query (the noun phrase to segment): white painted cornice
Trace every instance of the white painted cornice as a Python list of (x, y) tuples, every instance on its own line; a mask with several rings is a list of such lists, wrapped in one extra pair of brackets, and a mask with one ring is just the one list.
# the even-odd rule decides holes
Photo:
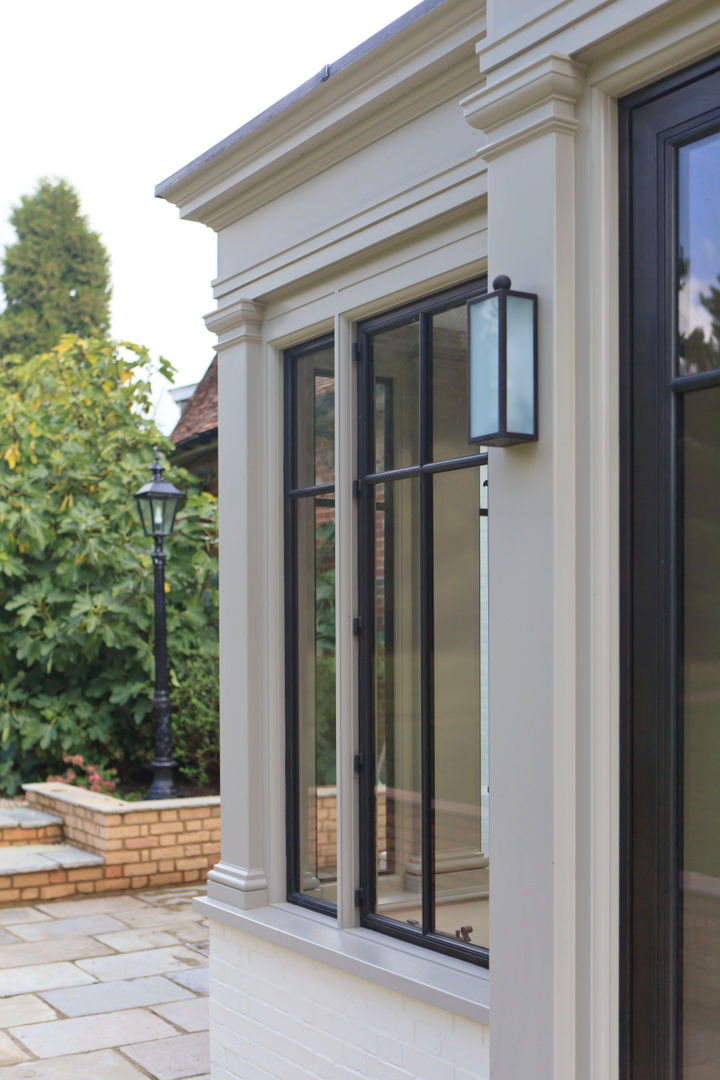
[(205, 315), (204, 320), (208, 330), (219, 337), (215, 349), (219, 351), (241, 343), (261, 344), (262, 338), (262, 325), (264, 305), (244, 298), (230, 303)]
[(494, 80), (470, 94), (461, 103), (465, 117), (473, 127), (486, 133), (487, 142), (479, 151), (487, 162), (517, 146), (550, 132), (572, 134), (576, 131), (575, 105), (585, 86), (584, 68), (566, 56), (552, 54), (510, 75)]
[(160, 195), (179, 207), (181, 216), (219, 228), (345, 159), (418, 116), (440, 100), (460, 97), (477, 79), (476, 42), (485, 32), (484, 5), (474, 0), (456, 0), (439, 6), (344, 69), (315, 86), (310, 92), (228, 145), (208, 154), (157, 187)]

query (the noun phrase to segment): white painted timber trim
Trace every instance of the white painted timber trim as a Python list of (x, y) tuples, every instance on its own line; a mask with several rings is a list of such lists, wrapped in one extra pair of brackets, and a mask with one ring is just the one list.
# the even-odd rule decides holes
[(485, 133), (487, 141), (480, 151), (484, 160), (489, 162), (531, 140), (554, 132), (571, 135), (576, 132), (575, 103), (585, 87), (584, 69), (566, 56), (552, 54), (516, 73), (476, 90), (460, 103), (468, 123)]
[(226, 862), (220, 861), (208, 872), (208, 881), (213, 882), (237, 890), (242, 893), (251, 893), (267, 889), (268, 885), (264, 871), (260, 868), (250, 869), (235, 866)]
[(485, 1025), (489, 1025), (489, 978), (487, 970), (450, 957), (441, 956), (366, 929), (340, 929), (330, 918), (287, 904), (279, 904), (248, 911), (239, 911), (228, 903), (209, 896), (193, 900), (193, 907), (207, 918), (403, 994)]
[(162, 196), (179, 207), (181, 216), (201, 221), (217, 229), (326, 169), (418, 116), (440, 100), (460, 96), (476, 76), (475, 43), (485, 32), (484, 6), (473, 0), (442, 4), (410, 26), (217, 155), (211, 157), (188, 174), (160, 184)]
[(263, 305), (250, 300), (243, 299), (233, 301), (222, 308), (211, 312), (203, 317), (208, 330), (219, 338), (214, 348), (219, 351), (241, 344), (259, 345), (262, 341)]

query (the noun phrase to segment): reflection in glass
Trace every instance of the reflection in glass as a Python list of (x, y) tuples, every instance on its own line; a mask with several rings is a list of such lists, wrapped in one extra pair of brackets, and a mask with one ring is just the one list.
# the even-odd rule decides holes
[(373, 338), (373, 361), (376, 390), (375, 403), (376, 407), (375, 424), (376, 456), (375, 472), (415, 465), (419, 460), (419, 324), (416, 320), (394, 329), (377, 333)]
[(435, 930), (473, 944), (488, 947), (488, 889), (487, 652), (487, 517), (479, 512), (484, 502), (486, 467), (446, 472), (434, 476), (434, 639), (435, 771), (434, 816)]
[(333, 349), (328, 347), (299, 358), (295, 361), (296, 427), (296, 440), (295, 487), (301, 488), (334, 482), (334, 400)]
[(433, 437), (433, 460), (437, 461), (463, 457), (479, 453), (481, 448), (476, 444), (468, 444), (467, 436), (468, 418), (468, 399), (467, 310), (464, 303), (432, 317)]
[(375, 490), (375, 637), (374, 680), (375, 686), (376, 868), (377, 912), (400, 921), (421, 923), (421, 832), (420, 689), (419, 518), (418, 481), (413, 478), (378, 485)]
[(720, 1076), (720, 387), (684, 394), (683, 488), (684, 649), (681, 754), (683, 765), (681, 885), (682, 953), (683, 1078)]
[(678, 371), (680, 376), (720, 368), (720, 291), (718, 279), (720, 272), (720, 134), (715, 134), (678, 149)]
[(296, 502), (297, 584), (297, 665), (299, 808), (300, 892), (334, 902), (337, 867), (337, 819), (335, 739), (335, 534), (334, 500), (332, 496), (299, 498)]

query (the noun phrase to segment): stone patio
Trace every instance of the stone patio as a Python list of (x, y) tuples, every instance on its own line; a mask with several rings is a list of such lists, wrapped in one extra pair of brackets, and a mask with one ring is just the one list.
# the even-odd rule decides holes
[(0, 910), (0, 1080), (209, 1080), (207, 972), (208, 936), (206, 924), (191, 908), (191, 897), (201, 891), (197, 884), (132, 894), (43, 902)]

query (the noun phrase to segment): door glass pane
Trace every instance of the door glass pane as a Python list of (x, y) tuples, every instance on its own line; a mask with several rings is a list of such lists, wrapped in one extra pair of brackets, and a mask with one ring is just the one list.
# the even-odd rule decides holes
[(375, 435), (376, 457), (375, 471), (379, 472), (416, 465), (419, 460), (419, 326), (417, 319), (409, 323), (374, 335), (372, 341), (375, 388)]
[(421, 806), (420, 679), (419, 480), (412, 478), (379, 485), (375, 489), (375, 647), (374, 666), (375, 706), (376, 912), (400, 921), (421, 924)]
[(720, 134), (717, 133), (678, 149), (678, 371), (682, 376), (720, 367), (720, 209)]
[(684, 395), (683, 485), (684, 571), (684, 654), (682, 710), (683, 837), (681, 861), (682, 903), (682, 956), (683, 1080), (720, 1076), (720, 388), (716, 387)]
[(479, 453), (482, 449), (478, 444), (468, 444), (468, 366), (467, 343), (467, 307), (466, 303), (432, 316), (433, 438), (433, 460), (437, 461), (463, 457)]
[(296, 445), (295, 486), (301, 488), (334, 482), (334, 398), (333, 347), (326, 347), (296, 360)]
[(434, 524), (434, 735), (435, 757), (434, 832), (435, 930), (473, 944), (488, 947), (488, 897), (489, 875), (488, 839), (487, 654), (487, 516), (479, 512), (484, 503), (486, 467), (464, 469), (435, 475), (433, 482)]
[(298, 498), (296, 505), (297, 535), (297, 665), (299, 808), (300, 877), (299, 888), (303, 893), (334, 902), (337, 867), (337, 817), (335, 739), (335, 536), (334, 501), (332, 496)]

